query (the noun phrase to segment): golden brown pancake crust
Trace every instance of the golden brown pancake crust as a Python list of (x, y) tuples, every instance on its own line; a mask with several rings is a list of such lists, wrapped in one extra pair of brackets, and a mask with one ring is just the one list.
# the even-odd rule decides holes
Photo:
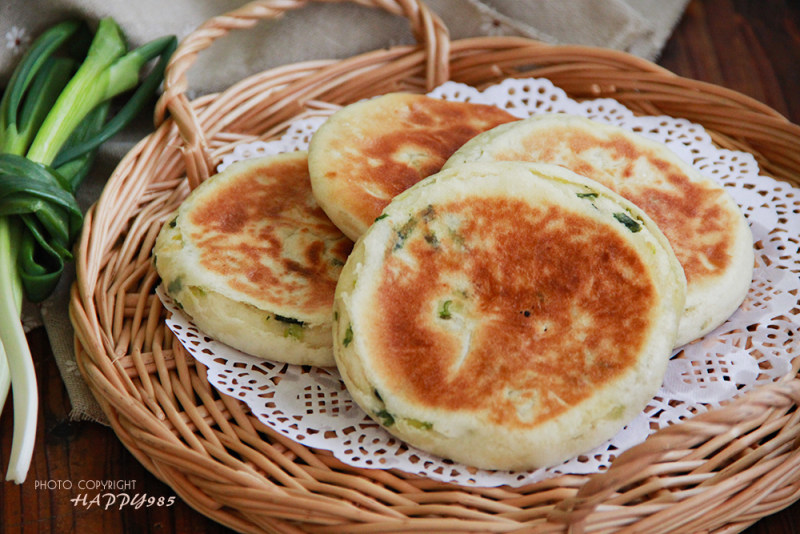
[[(490, 418), (497, 424), (532, 427), (556, 416), (585, 399), (634, 364), (647, 332), (654, 289), (639, 255), (617, 232), (580, 214), (566, 213), (550, 204), (537, 207), (506, 197), (462, 200), (437, 208), (459, 223), (458, 228), (444, 229), (432, 207), (416, 215), (399, 231), (395, 246), (387, 250), (379, 284), (374, 293), (374, 339), (376, 368), (394, 388), (418, 403), (433, 408), (483, 411), (490, 405)], [(537, 408), (527, 416), (517, 408), (529, 399)], [(463, 321), (467, 328), (451, 328), (455, 321)], [(469, 317), (481, 317), (471, 325)]]
[(214, 194), (204, 198), (192, 209), (190, 223), (195, 229), (190, 236), (201, 253), (200, 262), (203, 268), (225, 276), (230, 287), (261, 301), (268, 300), (276, 307), (291, 306), (310, 312), (331, 307), (339, 271), (353, 245), (329, 220), (312, 196), (306, 157), (299, 157), (270, 163), (266, 173), (258, 167), (245, 167), (237, 179), (215, 189)]
[(368, 111), (361, 112), (338, 131), (338, 136), (327, 136), (320, 157), (326, 160), (322, 178), (336, 184), (336, 202), (362, 222), (364, 229), (377, 217), (392, 198), (422, 179), (439, 171), (449, 157), (467, 141), (476, 135), (495, 126), (517, 120), (514, 116), (494, 106), (470, 103), (445, 101), (421, 95), (405, 94), (394, 94), (366, 103)]
[[(733, 212), (724, 209), (722, 199), (725, 194), (721, 188), (710, 188), (705, 184), (690, 180), (682, 169), (653, 150), (634, 143), (622, 134), (594, 134), (582, 129), (553, 125), (522, 140), (523, 151), (505, 150), (496, 155), (497, 159), (508, 160), (544, 161), (558, 164), (607, 186), (643, 209), (656, 223), (671, 243), (689, 284), (707, 277), (716, 276), (728, 269), (733, 259), (731, 252), (734, 240), (730, 237), (739, 224)], [(593, 158), (599, 149), (618, 164), (609, 168), (594, 164)], [(627, 180), (633, 173), (649, 172), (653, 177), (646, 186), (642, 180)]]

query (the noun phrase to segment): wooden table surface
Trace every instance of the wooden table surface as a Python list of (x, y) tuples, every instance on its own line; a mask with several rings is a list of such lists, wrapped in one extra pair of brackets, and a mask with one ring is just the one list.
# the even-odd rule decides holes
[[(54, 533), (221, 533), (230, 531), (199, 514), (177, 498), (174, 492), (144, 469), (122, 445), (110, 429), (95, 423), (69, 421), (69, 400), (53, 360), (44, 330), (40, 328), (30, 332), (29, 339), (35, 360), (41, 402), (35, 454), (27, 481), (21, 485), (5, 482), (0, 485), (0, 532), (37, 534)], [(680, 75), (721, 85), (754, 97), (777, 110), (796, 123), (800, 123), (800, 3), (796, 0), (691, 0), (683, 17), (668, 42), (658, 63)], [(800, 502), (763, 519), (744, 531), (748, 534), (791, 534), (800, 532)], [(124, 485), (128, 492), (154, 498), (151, 507), (145, 501), (120, 508), (121, 502), (104, 509), (108, 502), (92, 503), (91, 498), (109, 481)], [(13, 420), (10, 401), (0, 420), (0, 456), (5, 466), (10, 449)]]

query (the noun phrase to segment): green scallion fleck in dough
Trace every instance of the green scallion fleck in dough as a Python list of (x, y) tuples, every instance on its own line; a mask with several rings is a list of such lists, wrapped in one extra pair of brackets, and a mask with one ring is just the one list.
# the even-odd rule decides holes
[(413, 230), (417, 223), (416, 219), (412, 217), (401, 227), (397, 231), (397, 239), (394, 245), (393, 250), (398, 250), (404, 246), (406, 240), (409, 236)]
[(167, 294), (173, 295), (181, 291), (182, 287), (182, 277), (179, 276), (170, 282), (167, 287)]
[(617, 212), (613, 214), (614, 218), (628, 228), (632, 233), (636, 233), (640, 231), (643, 226), (624, 212)]
[(345, 333), (345, 335), (342, 341), (343, 346), (346, 347), (352, 342), (353, 338), (353, 334), (352, 325), (349, 325)]
[(285, 323), (298, 325), (303, 326), (304, 322), (297, 319), (285, 316), (282, 316), (278, 314), (274, 314), (276, 319), (277, 320)]
[(389, 412), (385, 410), (381, 410), (375, 414), (380, 420), (381, 424), (388, 427), (393, 425), (395, 421), (393, 416)]
[(429, 422), (420, 421), (416, 419), (409, 418), (405, 420), (409, 425), (415, 428), (422, 430), (429, 430), (433, 428), (433, 424)]
[(439, 318), (447, 320), (452, 317), (451, 311), (450, 313), (450, 308), (452, 304), (452, 300), (447, 300), (442, 303), (438, 313)]
[(303, 339), (304, 331), (302, 326), (296, 323), (292, 323), (287, 325), (284, 331), (284, 337), (291, 337), (300, 341)]

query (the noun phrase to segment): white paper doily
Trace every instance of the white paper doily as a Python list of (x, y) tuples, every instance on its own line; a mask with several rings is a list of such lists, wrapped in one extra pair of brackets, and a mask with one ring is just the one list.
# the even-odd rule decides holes
[[(761, 384), (774, 381), (790, 372), (792, 359), (800, 356), (800, 238), (800, 189), (761, 175), (751, 154), (717, 149), (702, 127), (685, 120), (668, 117), (638, 117), (620, 103), (606, 98), (577, 103), (546, 79), (506, 80), (481, 92), (466, 85), (449, 82), (433, 91), (430, 95), (447, 100), (495, 104), (522, 118), (541, 113), (565, 112), (620, 126), (666, 144), (701, 172), (723, 184), (742, 208), (753, 231), (756, 261), (753, 283), (742, 307), (713, 333), (676, 351), (669, 364), (663, 386), (645, 410), (613, 438), (595, 450), (555, 467), (525, 472), (476, 470), (411, 448), (379, 427), (353, 402), (335, 371), (281, 364), (243, 354), (202, 334), (159, 289), (159, 295), (172, 314), (167, 324), (193, 356), (208, 367), (208, 380), (221, 392), (244, 401), (262, 422), (306, 446), (328, 450), (347, 464), (367, 468), (393, 468), (460, 485), (490, 487), (501, 485), (520, 486), (560, 474), (586, 474), (606, 469), (617, 454), (637, 444), (659, 428), (694, 416)], [(295, 121), (279, 140), (240, 145), (223, 158), (219, 171), (233, 162), (246, 158), (308, 148), (310, 137), (331, 112)]]

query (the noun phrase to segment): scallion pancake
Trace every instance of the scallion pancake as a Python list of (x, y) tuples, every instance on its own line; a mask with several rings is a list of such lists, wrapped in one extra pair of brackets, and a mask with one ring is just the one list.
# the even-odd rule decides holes
[(154, 263), (168, 293), (205, 333), (249, 354), (287, 363), (332, 366), (331, 309), (338, 275), (353, 245), (329, 220), (313, 198), (307, 168), (307, 156), (304, 151), (237, 162), (203, 183), (191, 193), (161, 230), (154, 248)]
[(446, 101), (418, 94), (392, 93), (346, 106), (331, 116), (313, 135), (309, 148), (309, 167), (314, 195), (331, 220), (353, 241), (364, 232), (394, 196), (426, 177), (438, 171), (448, 158), (465, 142), (479, 133), (517, 118), (497, 107), (472, 103)]
[(688, 286), (686, 305), (676, 345), (680, 346), (704, 335), (723, 323), (741, 304), (750, 286), (754, 264), (753, 239), (748, 225), (737, 204), (721, 185), (706, 177), (680, 158), (665, 145), (624, 129), (577, 116), (552, 114), (534, 117), (498, 127), (477, 136), (468, 142), (449, 159), (445, 167), (481, 162), (519, 160), (557, 164), (605, 185), (641, 208), (652, 218), (667, 237), (684, 270)]
[(560, 167), (518, 162), (475, 163), (443, 170), (398, 195), (357, 243), (341, 274), (334, 303), (334, 343), (336, 364), (353, 399), (391, 433), (418, 448), (472, 466), (490, 469), (525, 469), (552, 465), (592, 449), (616, 433), (645, 407), (660, 386), (676, 335), (685, 297), (685, 280), (680, 265), (661, 231), (639, 208), (603, 186)]

